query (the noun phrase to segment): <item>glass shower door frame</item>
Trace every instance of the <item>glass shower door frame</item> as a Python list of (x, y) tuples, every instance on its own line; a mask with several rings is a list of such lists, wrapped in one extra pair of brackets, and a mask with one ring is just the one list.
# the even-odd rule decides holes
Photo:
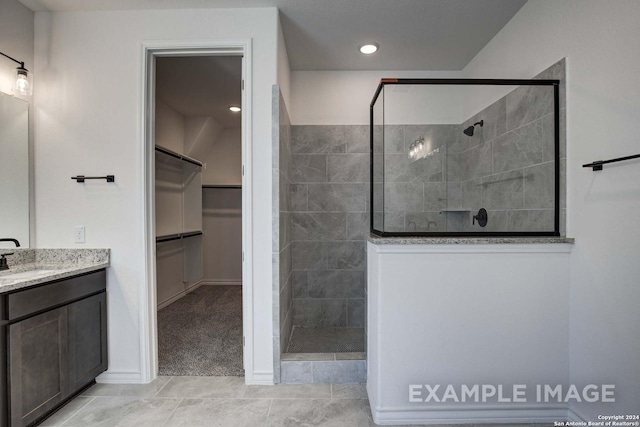
[[(370, 104), (370, 232), (374, 235), (381, 237), (545, 237), (555, 237), (560, 236), (560, 110), (559, 100), (560, 96), (559, 89), (560, 81), (547, 79), (405, 79), (386, 78), (381, 80)], [(386, 85), (486, 85), (509, 86), (553, 86), (554, 136), (554, 214), (554, 231), (513, 231), (471, 232), (425, 232), (417, 231), (409, 232), (405, 231), (401, 232), (396, 231), (392, 232), (376, 229), (374, 219), (375, 212), (374, 171), (375, 154), (374, 149), (374, 108), (383, 90)], [(383, 201), (382, 205), (383, 227), (386, 208), (384, 201), (384, 174), (385, 162), (383, 157), (382, 167), (383, 171)], [(383, 103), (382, 144), (382, 155), (385, 155), (384, 142), (384, 105)]]

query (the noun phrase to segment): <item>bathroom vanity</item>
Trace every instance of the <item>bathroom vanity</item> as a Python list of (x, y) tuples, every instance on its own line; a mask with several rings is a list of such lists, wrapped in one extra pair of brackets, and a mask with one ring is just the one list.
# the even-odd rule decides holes
[(11, 270), (0, 273), (0, 350), (1, 426), (27, 426), (37, 423), (95, 381), (95, 377), (107, 369), (106, 268), (108, 264), (108, 251), (94, 250), (27, 250), (16, 253), (15, 265)]

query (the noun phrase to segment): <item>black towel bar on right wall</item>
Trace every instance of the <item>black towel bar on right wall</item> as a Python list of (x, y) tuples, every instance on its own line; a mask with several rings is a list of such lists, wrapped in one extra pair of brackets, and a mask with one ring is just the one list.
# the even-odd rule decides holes
[(603, 169), (603, 165), (606, 164), (612, 163), (639, 158), (640, 158), (640, 154), (636, 154), (638, 155), (634, 155), (617, 158), (608, 160), (600, 161), (600, 160), (592, 162), (593, 163), (584, 164), (583, 167), (591, 167), (593, 171), (598, 171)]

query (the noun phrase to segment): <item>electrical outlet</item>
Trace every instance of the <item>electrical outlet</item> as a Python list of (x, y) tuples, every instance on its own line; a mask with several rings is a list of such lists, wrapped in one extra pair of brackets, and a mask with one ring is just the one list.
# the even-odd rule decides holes
[(85, 243), (85, 226), (76, 226), (74, 230), (74, 239), (75, 243)]

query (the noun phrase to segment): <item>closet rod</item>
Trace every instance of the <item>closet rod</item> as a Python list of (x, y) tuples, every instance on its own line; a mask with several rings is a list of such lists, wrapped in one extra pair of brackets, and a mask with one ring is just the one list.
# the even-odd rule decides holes
[(167, 155), (178, 159), (195, 165), (201, 167), (202, 167), (202, 163), (194, 159), (189, 157), (172, 151), (160, 146), (156, 145), (155, 150)]
[(223, 189), (241, 189), (242, 187), (242, 185), (202, 185), (202, 188), (206, 188)]
[(169, 235), (160, 236), (156, 237), (156, 243), (168, 242), (169, 241), (178, 240), (195, 236), (203, 235), (203, 231), (194, 231), (192, 232), (180, 233)]

